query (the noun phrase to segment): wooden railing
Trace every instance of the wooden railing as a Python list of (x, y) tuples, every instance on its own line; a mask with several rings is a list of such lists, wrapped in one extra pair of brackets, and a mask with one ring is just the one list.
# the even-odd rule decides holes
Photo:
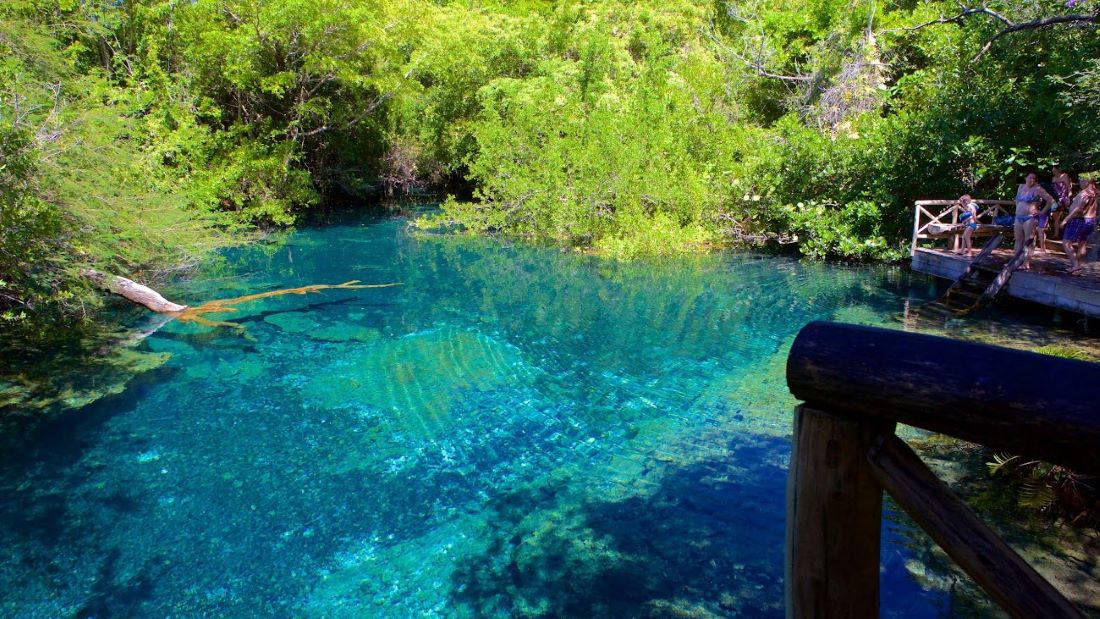
[(1018, 454), (1033, 456), (1086, 473), (1100, 473), (1100, 410), (1093, 391), (1100, 382), (1100, 365), (918, 334), (835, 323), (812, 323), (803, 328), (792, 346), (786, 370), (790, 391), (804, 403), (796, 408), (787, 501), (786, 577), (787, 613), (791, 618), (877, 617), (879, 609), (879, 568), (882, 497), (884, 489), (1010, 616), (1025, 618), (1083, 617), (1080, 612), (976, 517), (893, 431), (898, 422)]
[[(916, 250), (919, 240), (945, 238), (949, 238), (950, 249), (957, 249), (958, 236), (961, 232), (959, 216), (964, 211), (955, 200), (919, 200), (914, 203), (915, 213), (911, 249), (911, 254)], [(978, 206), (980, 214), (992, 207), (991, 217), (1010, 214), (1006, 207), (1015, 206), (1013, 201), (980, 199), (974, 201)]]

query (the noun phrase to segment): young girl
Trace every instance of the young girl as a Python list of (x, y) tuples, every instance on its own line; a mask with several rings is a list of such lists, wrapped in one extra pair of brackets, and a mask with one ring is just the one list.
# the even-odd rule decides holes
[[(1052, 211), (1051, 215), (1054, 223), (1054, 229), (1057, 231), (1062, 229), (1062, 218), (1067, 212), (1070, 207), (1073, 196), (1072, 188), (1073, 184), (1069, 174), (1062, 170), (1056, 164), (1052, 168), (1052, 180), (1053, 196), (1057, 201), (1057, 205), (1052, 207)], [(1043, 248), (1045, 250), (1045, 242)]]
[(962, 236), (962, 247), (954, 253), (965, 254), (969, 256), (973, 254), (972, 242), (971, 238), (973, 233), (977, 228), (978, 213), (976, 203), (973, 202), (970, 195), (964, 194), (959, 199), (957, 205), (964, 210), (960, 215), (959, 219), (961, 224), (965, 226)]

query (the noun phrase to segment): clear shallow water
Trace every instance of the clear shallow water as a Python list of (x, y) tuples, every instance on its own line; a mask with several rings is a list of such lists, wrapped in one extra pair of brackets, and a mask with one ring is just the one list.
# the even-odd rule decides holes
[[(800, 326), (815, 318), (887, 323), (910, 300), (929, 296), (928, 282), (891, 268), (849, 268), (740, 254), (624, 266), (558, 250), (504, 245), (485, 239), (411, 238), (400, 219), (364, 219), (297, 232), (286, 245), (232, 251), (221, 266), (170, 295), (194, 303), (266, 290), (357, 279), (367, 283), (402, 282), (400, 287), (281, 297), (253, 303), (224, 318), (243, 324), (246, 332), (170, 323), (142, 342), (147, 350), (172, 354), (166, 366), (138, 377), (125, 392), (2, 438), (0, 486), (0, 616), (243, 616), (392, 617), (627, 616), (782, 616), (783, 519), (791, 405), (782, 374), (788, 345)], [(886, 616), (933, 617), (951, 614), (949, 594), (924, 588), (909, 575), (911, 530), (903, 519), (890, 516), (883, 527), (883, 609)]]

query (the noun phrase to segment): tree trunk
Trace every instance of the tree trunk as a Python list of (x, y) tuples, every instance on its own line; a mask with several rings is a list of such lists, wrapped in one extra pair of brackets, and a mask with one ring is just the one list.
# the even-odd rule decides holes
[(174, 303), (167, 300), (160, 294), (151, 288), (119, 276), (100, 273), (91, 269), (85, 269), (80, 272), (101, 287), (158, 313), (177, 313), (185, 310), (187, 306)]

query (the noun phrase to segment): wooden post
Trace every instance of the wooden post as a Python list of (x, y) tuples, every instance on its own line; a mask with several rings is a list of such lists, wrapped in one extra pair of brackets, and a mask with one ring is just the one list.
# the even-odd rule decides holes
[(921, 207), (915, 204), (914, 208), (915, 212), (910, 255), (913, 256), (917, 247), (918, 237), (918, 231), (920, 227), (920, 217)]
[(879, 613), (879, 575), (882, 490), (872, 473), (866, 456), (875, 439), (883, 432), (893, 432), (882, 427), (828, 414), (803, 404), (795, 409), (793, 446), (787, 490), (786, 557), (786, 606), (788, 618), (874, 618)]

